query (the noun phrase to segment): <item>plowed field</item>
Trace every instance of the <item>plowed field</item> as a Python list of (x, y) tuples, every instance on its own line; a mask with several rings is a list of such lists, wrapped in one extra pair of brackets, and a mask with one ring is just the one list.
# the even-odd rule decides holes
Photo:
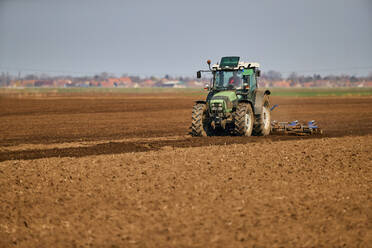
[(188, 135), (193, 102), (199, 96), (176, 94), (94, 94), (12, 97), (0, 96), (0, 247), (69, 247), (82, 246), (105, 247), (359, 247), (370, 247), (372, 240), (372, 97), (272, 97), (271, 102), (280, 106), (273, 111), (272, 118), (281, 121), (299, 120), (303, 121), (316, 119), (325, 132), (320, 136), (294, 136), (274, 135), (267, 137), (221, 137), (193, 138)]

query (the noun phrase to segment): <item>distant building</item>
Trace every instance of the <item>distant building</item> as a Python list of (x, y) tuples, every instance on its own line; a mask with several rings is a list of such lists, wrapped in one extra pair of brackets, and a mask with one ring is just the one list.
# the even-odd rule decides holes
[(53, 80), (36, 80), (34, 83), (34, 87), (53, 87), (54, 85), (54, 84)]
[(177, 85), (181, 82), (179, 81), (168, 81), (162, 80), (164, 81), (161, 81), (155, 84), (155, 87), (169, 88), (173, 88), (177, 87)]

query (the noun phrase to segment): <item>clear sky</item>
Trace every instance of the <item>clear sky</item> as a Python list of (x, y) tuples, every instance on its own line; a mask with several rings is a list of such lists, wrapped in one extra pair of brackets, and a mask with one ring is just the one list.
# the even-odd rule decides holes
[(277, 70), (285, 74), (294, 71), (301, 73), (339, 74), (344, 72), (350, 74), (365, 75), (372, 71), (372, 0), (265, 0), (259, 1), (181, 0), (160, 0), (154, 1), (130, 0), (0, 0), (0, 71), (29, 73), (33, 71), (38, 72), (54, 72), (58, 74), (93, 74), (105, 71), (120, 74), (125, 73), (136, 75), (194, 75), (196, 70), (206, 68), (205, 60), (210, 59), (215, 62), (222, 56), (237, 55), (245, 60), (261, 63), (262, 70)]

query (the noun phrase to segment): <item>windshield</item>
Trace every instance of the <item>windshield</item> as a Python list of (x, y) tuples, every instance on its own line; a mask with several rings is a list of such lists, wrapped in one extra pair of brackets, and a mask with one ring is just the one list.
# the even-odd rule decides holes
[(234, 71), (216, 71), (215, 74), (215, 84), (214, 84), (216, 88), (225, 88), (232, 89), (241, 88), (243, 80), (243, 78), (242, 71), (238, 70)]

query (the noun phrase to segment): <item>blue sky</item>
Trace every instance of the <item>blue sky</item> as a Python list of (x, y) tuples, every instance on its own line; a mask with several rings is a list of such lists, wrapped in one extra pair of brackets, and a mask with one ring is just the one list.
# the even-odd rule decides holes
[(135, 75), (194, 75), (196, 70), (206, 68), (205, 61), (210, 58), (215, 63), (222, 56), (237, 55), (248, 61), (260, 62), (262, 70), (277, 70), (286, 75), (293, 71), (306, 74), (337, 74), (346, 73), (358, 75), (365, 75), (372, 71), (372, 0), (303, 0), (223, 1), (190, 1), (167, 0), (163, 1), (71, 0), (0, 0), (0, 71), (21, 72), (25, 74), (34, 72), (56, 74), (93, 74), (105, 71), (120, 75), (124, 73)]

